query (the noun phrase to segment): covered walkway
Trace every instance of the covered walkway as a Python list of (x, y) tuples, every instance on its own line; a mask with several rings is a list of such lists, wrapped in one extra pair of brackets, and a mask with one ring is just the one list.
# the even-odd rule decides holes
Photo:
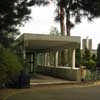
[[(18, 43), (18, 47), (17, 52), (23, 56), (25, 61), (25, 67), (26, 71), (33, 73), (34, 72), (44, 73), (47, 72), (46, 74), (50, 72), (51, 73), (53, 73), (59, 76), (62, 75), (69, 79), (74, 80), (80, 80), (79, 77), (80, 72), (78, 68), (75, 67), (75, 49), (80, 47), (80, 37), (76, 36), (67, 37), (61, 36), (42, 35), (38, 34), (31, 34), (27, 33), (22, 35), (17, 39)], [(66, 58), (66, 62), (62, 67), (61, 60), (61, 53), (64, 49), (65, 50), (67, 51)], [(68, 52), (67, 49), (70, 49)], [(74, 78), (71, 78), (72, 76)], [(64, 74), (67, 73), (66, 75)]]

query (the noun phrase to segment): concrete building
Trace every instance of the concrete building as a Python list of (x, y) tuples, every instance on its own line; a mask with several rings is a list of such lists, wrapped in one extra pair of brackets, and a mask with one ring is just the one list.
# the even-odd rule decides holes
[(89, 51), (90, 49), (91, 54), (97, 55), (97, 50), (96, 49), (92, 49), (92, 39), (91, 39), (85, 38), (87, 39), (83, 39), (82, 42), (82, 49), (83, 53), (86, 47)]
[(96, 49), (92, 49), (90, 52), (92, 53), (90, 54), (93, 54), (97, 56), (97, 50)]
[(86, 49), (92, 50), (92, 39), (90, 39), (86, 38), (88, 39), (83, 39), (82, 42), (82, 49), (88, 48)]
[[(27, 34), (23, 34), (16, 40), (17, 46), (17, 53), (23, 56), (23, 57), (25, 61), (25, 69), (27, 72), (34, 73), (34, 72), (46, 74), (58, 77), (65, 78), (63, 79), (75, 80), (80, 81), (81, 79), (81, 75), (80, 68), (76, 68), (75, 65), (75, 49), (80, 48), (80, 37), (76, 36), (72, 36), (68, 37), (64, 36), (55, 36), (39, 34), (33, 34), (25, 33)], [(71, 60), (71, 65), (69, 66), (67, 66), (69, 62), (65, 62), (67, 63), (63, 66), (60, 65), (59, 62), (61, 58), (60, 55), (59, 57), (61, 51), (65, 49), (71, 49), (72, 56), (70, 62)]]

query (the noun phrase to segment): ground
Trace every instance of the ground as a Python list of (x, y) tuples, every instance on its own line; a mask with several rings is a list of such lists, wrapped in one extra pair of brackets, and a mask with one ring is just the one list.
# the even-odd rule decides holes
[(15, 90), (13, 90), (12, 95), (11, 95), (4, 99), (5, 100), (100, 100), (100, 86), (90, 87), (67, 87), (65, 84), (64, 86), (60, 86), (44, 87), (35, 87), (30, 89), (24, 90), (18, 90), (16, 91), (18, 92), (14, 93)]
[(35, 76), (31, 78), (31, 83), (41, 83), (54, 82), (67, 82), (67, 80), (62, 79), (49, 76), (45, 75), (37, 74), (35, 75), (33, 75)]
[(75, 83), (75, 81), (71, 81), (62, 79), (55, 77), (45, 75), (37, 74), (35, 76), (34, 74), (34, 78), (33, 76), (30, 81), (31, 85), (35, 85), (46, 84), (51, 84), (58, 83), (56, 84), (61, 83), (68, 83), (66, 84), (70, 83), (68, 84), (73, 83)]
[[(98, 85), (79, 84), (65, 84), (55, 85), (57, 84), (53, 85), (34, 85), (30, 87), (32, 88), (20, 89), (0, 89), (0, 100), (74, 100), (72, 99), (77, 100), (99, 100), (100, 98), (100, 81)], [(58, 82), (69, 82), (61, 79), (55, 78), (54, 78), (47, 76), (43, 76), (39, 75), (37, 76), (31, 80), (32, 83), (36, 83), (43, 82), (41, 83), (50, 82), (54, 82), (55, 84), (56, 80)]]

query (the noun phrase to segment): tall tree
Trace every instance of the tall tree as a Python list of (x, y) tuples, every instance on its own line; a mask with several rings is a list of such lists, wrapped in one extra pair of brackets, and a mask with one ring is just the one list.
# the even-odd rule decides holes
[(73, 24), (71, 24), (71, 23), (70, 19), (72, 15), (75, 19), (75, 22), (81, 22), (81, 18), (82, 16), (86, 16), (89, 20), (91, 20), (96, 17), (99, 17), (100, 15), (100, 0), (60, 0), (62, 1), (58, 0), (57, 0), (58, 2), (58, 6), (60, 6), (61, 1), (63, 4), (62, 3), (64, 10), (65, 8), (66, 16), (66, 21), (67, 35), (70, 36), (70, 32), (71, 26), (73, 26)]
[(15, 82), (18, 77), (18, 75), (23, 68), (22, 65), (23, 67), (22, 61), (19, 60), (19, 56), (18, 58), (10, 49), (4, 47), (8, 47), (11, 42), (13, 41), (14, 37), (15, 36), (19, 34), (18, 29), (18, 25), (21, 25), (28, 20), (29, 20), (30, 16), (29, 16), (31, 12), (31, 7), (35, 5), (41, 5), (41, 4), (45, 5), (49, 3), (47, 0), (1, 0), (0, 3), (0, 86), (1, 88), (3, 84), (8, 83), (8, 81)]
[(8, 0), (10, 1), (6, 0), (1, 0), (0, 3), (0, 43), (1, 43), (6, 46), (8, 46), (9, 40), (11, 39), (8, 39), (14, 37), (14, 35), (18, 35), (18, 33), (19, 33), (17, 28), (19, 24), (20, 25), (21, 25), (28, 20), (29, 20), (30, 16), (28, 15), (31, 13), (31, 9), (30, 7), (36, 4), (38, 5), (42, 4), (44, 5), (48, 3), (48, 1), (46, 0)]
[(61, 1), (63, 0), (60, 0), (61, 4), (60, 2), (60, 23), (61, 31), (61, 35), (64, 36), (65, 35), (65, 31), (64, 18), (64, 14), (65, 16), (64, 12), (63, 3)]
[(0, 46), (0, 86), (1, 88), (3, 84), (9, 82), (7, 81), (11, 81), (12, 76), (16, 81), (17, 76), (16, 78), (16, 75), (19, 75), (20, 71), (24, 68), (22, 67), (23, 65), (19, 58), (13, 53), (12, 52), (11, 50), (6, 48), (6, 50), (1, 44)]
[(82, 61), (84, 66), (87, 66), (87, 62), (90, 60), (91, 56), (91, 53), (90, 52), (86, 47), (82, 56)]
[(98, 44), (97, 53), (97, 65), (95, 66), (100, 67), (100, 44)]
[[(62, 36), (65, 36), (65, 27), (64, 22), (65, 16), (65, 12), (62, 1), (64, 0), (60, 0), (60, 5), (58, 7), (58, 4), (56, 9), (57, 17), (56, 15), (55, 19), (56, 22), (60, 22), (60, 28), (61, 32), (60, 30)], [(58, 1), (56, 0), (52, 0), (56, 2), (53, 3), (57, 4)]]

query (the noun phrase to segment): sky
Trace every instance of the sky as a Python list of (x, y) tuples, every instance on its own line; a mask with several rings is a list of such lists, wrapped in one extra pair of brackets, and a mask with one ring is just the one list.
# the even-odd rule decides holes
[[(21, 34), (22, 33), (28, 33), (43, 34), (49, 34), (52, 27), (57, 27), (57, 28), (60, 32), (60, 26), (58, 22), (57, 24), (54, 20), (55, 15), (56, 17), (55, 11), (56, 5), (52, 4), (49, 5), (44, 7), (40, 6), (42, 7), (38, 7), (36, 6), (32, 7), (32, 12), (30, 16), (33, 17), (23, 26), (25, 27), (20, 27)], [(100, 18), (96, 19), (95, 19), (91, 22), (87, 21), (86, 17), (85, 19), (84, 17), (82, 20), (82, 23), (75, 25), (75, 26), (71, 31), (71, 36), (81, 36), (81, 39), (88, 37), (88, 38), (92, 39), (93, 45), (92, 44), (93, 49), (97, 49), (98, 42), (99, 44), (100, 42)]]

